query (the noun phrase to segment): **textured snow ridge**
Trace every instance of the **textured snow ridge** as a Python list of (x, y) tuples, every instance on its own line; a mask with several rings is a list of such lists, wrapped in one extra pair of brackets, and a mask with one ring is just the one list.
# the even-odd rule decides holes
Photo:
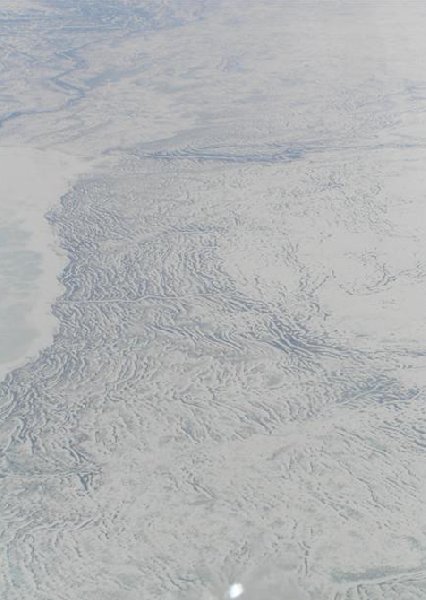
[(424, 300), (426, 293), (426, 87), (424, 76), (426, 8), (418, 2), (264, 1), (36, 1), (7, 5), (2, 14), (5, 92), (0, 134), (5, 143), (60, 150), (92, 165), (47, 216), (68, 261), (60, 277), (64, 292), (51, 308), (59, 326), (52, 343), (33, 361), (7, 375), (0, 389), (0, 598), (7, 600), (222, 600), (423, 600), (426, 596), (426, 436), (425, 403), (426, 370)]

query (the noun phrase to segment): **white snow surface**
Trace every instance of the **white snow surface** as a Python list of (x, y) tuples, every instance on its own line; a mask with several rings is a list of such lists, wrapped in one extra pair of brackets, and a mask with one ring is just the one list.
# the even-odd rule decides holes
[[(60, 257), (45, 282), (44, 310), (52, 303), (39, 354), (24, 350), (0, 388), (0, 598), (7, 600), (219, 600), (227, 597), (238, 581), (241, 600), (423, 600), (426, 596), (426, 394), (425, 305), (426, 285), (426, 78), (426, 5), (415, 0), (231, 0), (39, 0), (1, 4), (0, 147), (17, 149), (9, 169), (27, 176), (18, 156), (39, 156), (48, 172), (38, 187), (24, 180), (34, 218), (32, 227)], [(49, 173), (55, 160), (63, 161), (60, 174)]]

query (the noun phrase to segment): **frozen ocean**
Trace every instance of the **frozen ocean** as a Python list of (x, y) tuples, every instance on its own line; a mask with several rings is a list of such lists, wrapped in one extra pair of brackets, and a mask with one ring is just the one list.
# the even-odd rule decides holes
[(413, 0), (1, 0), (0, 15), (0, 600), (426, 600), (426, 3)]

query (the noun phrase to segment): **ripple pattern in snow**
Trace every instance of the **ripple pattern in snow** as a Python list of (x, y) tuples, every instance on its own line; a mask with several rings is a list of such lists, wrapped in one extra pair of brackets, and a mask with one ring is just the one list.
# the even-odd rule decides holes
[[(426, 594), (425, 334), (425, 101), (422, 65), (425, 9), (416, 2), (197, 2), (92, 2), (50, 0), (16, 4), (3, 10), (5, 38), (10, 45), (5, 72), (12, 90), (0, 129), (4, 140), (56, 148), (92, 162), (93, 167), (47, 215), (68, 260), (61, 277), (64, 291), (52, 308), (59, 327), (53, 341), (32, 362), (8, 374), (1, 386), (0, 471), (1, 593), (6, 600), (218, 599), (225, 597), (354, 600), (422, 600)], [(40, 32), (56, 32), (47, 42)]]

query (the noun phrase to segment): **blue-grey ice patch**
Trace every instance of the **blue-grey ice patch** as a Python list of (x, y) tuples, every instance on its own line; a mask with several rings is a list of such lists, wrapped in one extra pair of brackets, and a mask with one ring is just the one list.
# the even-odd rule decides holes
[(51, 342), (53, 332), (58, 323), (51, 313), (51, 305), (62, 292), (57, 279), (64, 264), (64, 256), (56, 242), (54, 234), (46, 219), (46, 212), (66, 191), (73, 173), (83, 168), (79, 161), (56, 152), (48, 152), (21, 146), (0, 146), (0, 290), (0, 378), (4, 377), (7, 372), (35, 357), (40, 349)]

